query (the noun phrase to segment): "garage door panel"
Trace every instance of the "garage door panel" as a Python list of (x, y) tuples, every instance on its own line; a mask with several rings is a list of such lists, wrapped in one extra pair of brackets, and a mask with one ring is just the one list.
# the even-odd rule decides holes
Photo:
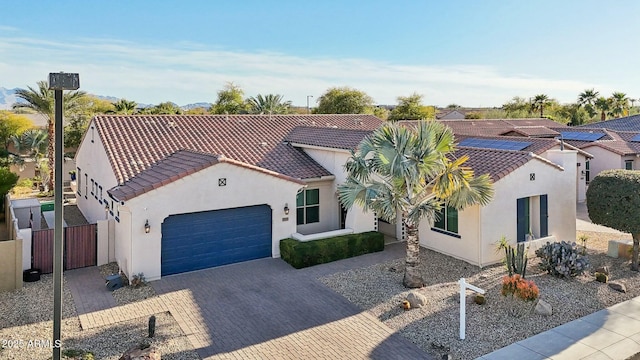
[(201, 269), (271, 256), (272, 241), (271, 228), (271, 208), (265, 205), (187, 214), (172, 215), (166, 218), (162, 225), (162, 275), (166, 275)]

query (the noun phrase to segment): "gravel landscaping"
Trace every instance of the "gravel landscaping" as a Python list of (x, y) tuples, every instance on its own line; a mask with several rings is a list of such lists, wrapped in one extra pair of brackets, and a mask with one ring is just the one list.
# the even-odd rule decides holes
[[(532, 313), (533, 304), (500, 295), (502, 277), (506, 275), (506, 268), (500, 264), (480, 269), (465, 262), (425, 249), (421, 252), (424, 279), (427, 285), (418, 291), (427, 296), (428, 302), (425, 307), (406, 311), (400, 307), (409, 291), (402, 286), (404, 260), (400, 259), (368, 267), (336, 274), (320, 279), (323, 283), (373, 315), (427, 352), (437, 356), (449, 352), (456, 359), (472, 359), (536, 334), (618, 303), (640, 295), (640, 274), (629, 269), (629, 262), (623, 259), (615, 259), (606, 256), (608, 239), (631, 239), (630, 235), (621, 235), (587, 232), (577, 232), (589, 236), (587, 244), (590, 271), (571, 280), (559, 279), (545, 273), (538, 269), (539, 260), (530, 252), (526, 279), (534, 281), (540, 290), (540, 298), (553, 305), (553, 315), (546, 317)], [(478, 305), (473, 302), (471, 294), (467, 296), (466, 340), (459, 340), (459, 286), (457, 282), (462, 277), (472, 284), (486, 290), (486, 305)], [(610, 280), (624, 282), (629, 290), (626, 294), (615, 292), (606, 285), (595, 281), (592, 270), (605, 264), (610, 270)]]
[[(141, 343), (146, 342), (158, 349), (163, 359), (187, 360), (200, 358), (172, 316), (167, 313), (156, 314), (156, 336), (150, 340), (147, 336), (148, 317), (118, 323), (111, 326), (86, 330), (81, 330), (71, 293), (65, 285), (63, 296), (63, 304), (62, 341), (64, 350), (74, 349), (92, 352), (97, 359), (117, 360), (128, 349)], [(0, 342), (0, 358), (10, 360), (43, 360), (50, 359), (52, 355), (51, 342), (53, 325), (52, 321), (53, 307), (53, 279), (51, 274), (42, 276), (40, 281), (25, 284), (22, 289), (9, 292), (0, 292)]]
[[(131, 286), (127, 286), (128, 280), (125, 275), (121, 275), (124, 287), (111, 291), (117, 305), (123, 305), (147, 299), (156, 296), (155, 290), (146, 282), (137, 287)], [(118, 273), (119, 269), (117, 263), (113, 262), (99, 267), (100, 272), (103, 278), (109, 275)]]

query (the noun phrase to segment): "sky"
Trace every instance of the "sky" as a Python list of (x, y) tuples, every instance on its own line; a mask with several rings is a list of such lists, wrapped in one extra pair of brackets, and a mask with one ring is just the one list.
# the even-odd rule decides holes
[(469, 107), (498, 107), (516, 96), (527, 98), (543, 93), (563, 103), (574, 102), (580, 92), (593, 87), (605, 97), (618, 90), (635, 99), (640, 97), (640, 24), (635, 18), (640, 11), (640, 2), (633, 0), (607, 1), (585, 0), (476, 0), (352, 1), (346, 0), (300, 1), (289, 0), (185, 1), (148, 0), (72, 1), (0, 0), (0, 88), (25, 88), (47, 79), (49, 73), (61, 71), (79, 73), (81, 90), (94, 94), (124, 98), (149, 105), (171, 100), (180, 105), (198, 102), (214, 102), (218, 92), (228, 81), (240, 86), (247, 96), (272, 93), (281, 94), (298, 106), (315, 105), (318, 98), (329, 88), (347, 86), (364, 91), (378, 104), (396, 104), (398, 96), (422, 94), (427, 105), (446, 106), (453, 103)]

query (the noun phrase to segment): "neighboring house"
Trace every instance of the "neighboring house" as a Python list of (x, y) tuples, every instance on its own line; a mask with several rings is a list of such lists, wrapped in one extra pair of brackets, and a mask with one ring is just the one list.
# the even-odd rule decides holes
[(579, 126), (581, 128), (587, 128), (606, 129), (615, 131), (630, 132), (640, 132), (640, 115), (634, 115), (630, 116), (597, 122), (583, 125)]
[[(116, 261), (128, 276), (142, 272), (149, 281), (166, 275), (264, 257), (279, 257), (279, 240), (295, 235), (312, 238), (315, 233), (340, 230), (355, 232), (374, 230), (376, 226), (373, 214), (366, 214), (359, 210), (341, 211), (335, 191), (337, 182), (344, 178), (342, 166), (349, 153), (344, 148), (352, 149), (364, 136), (365, 132), (377, 128), (383, 121), (370, 115), (269, 115), (139, 116), (96, 116), (91, 121), (76, 155), (78, 184), (77, 199), (79, 208), (91, 223), (109, 218), (115, 235), (109, 246), (109, 261)], [(304, 143), (304, 139), (319, 139), (318, 129), (322, 129), (328, 140), (337, 141), (340, 148), (327, 151)], [(339, 131), (348, 129), (355, 130), (356, 137), (351, 140)]]
[(465, 119), (465, 112), (460, 110), (454, 109), (453, 110), (447, 109), (448, 110), (443, 110), (439, 111), (436, 115), (436, 119), (441, 120), (454, 120)]

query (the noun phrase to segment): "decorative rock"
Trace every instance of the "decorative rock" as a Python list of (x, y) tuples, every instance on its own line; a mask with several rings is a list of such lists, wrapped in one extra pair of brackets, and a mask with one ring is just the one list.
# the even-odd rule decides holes
[(411, 306), (409, 302), (410, 301), (404, 300), (402, 303), (402, 308), (405, 310), (410, 310)]
[(161, 356), (159, 352), (153, 347), (148, 347), (144, 349), (140, 349), (140, 346), (136, 346), (131, 348), (124, 353), (119, 360), (161, 360)]
[(608, 276), (610, 275), (609, 270), (607, 266), (602, 266), (595, 269), (596, 274), (597, 273), (601, 273)]
[(596, 281), (603, 283), (607, 283), (608, 281), (608, 276), (604, 273), (600, 272), (596, 272), (595, 275)]
[(549, 316), (552, 315), (552, 306), (548, 303), (541, 299), (539, 299), (535, 307), (535, 313), (541, 315), (545, 316)]
[(474, 298), (474, 302), (479, 305), (483, 305), (486, 303), (486, 299), (484, 295), (480, 294), (476, 294)]
[(408, 294), (406, 299), (410, 304), (411, 308), (419, 308), (427, 304), (427, 297), (415, 291), (413, 291)]
[(627, 291), (626, 287), (623, 283), (614, 281), (608, 283), (609, 287), (614, 290), (619, 292), (626, 293)]

